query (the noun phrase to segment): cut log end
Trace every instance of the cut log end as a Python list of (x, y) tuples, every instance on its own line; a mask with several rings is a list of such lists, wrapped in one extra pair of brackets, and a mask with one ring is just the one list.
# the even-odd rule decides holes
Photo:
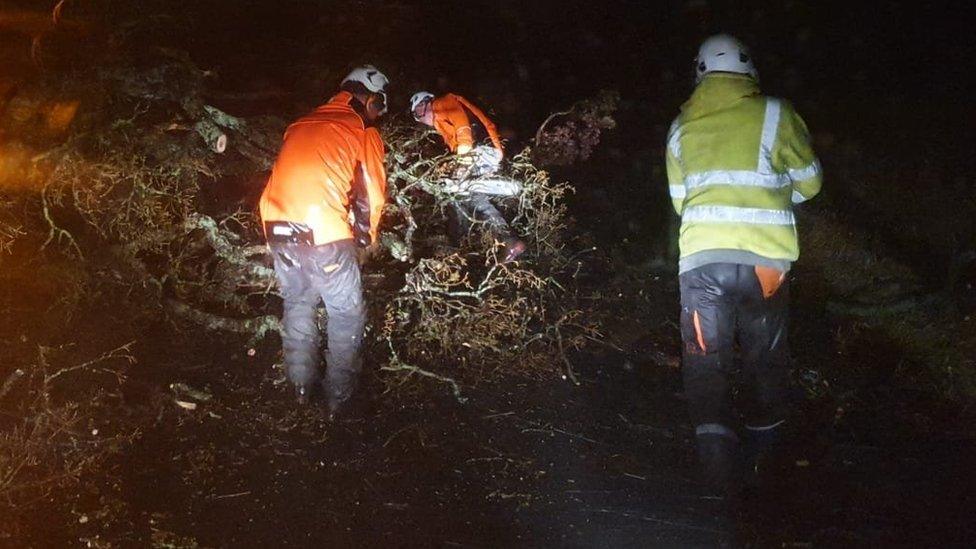
[(199, 134), (210, 149), (217, 153), (222, 153), (226, 150), (228, 142), (228, 138), (225, 132), (215, 124), (208, 120), (201, 120), (194, 125), (195, 131)]

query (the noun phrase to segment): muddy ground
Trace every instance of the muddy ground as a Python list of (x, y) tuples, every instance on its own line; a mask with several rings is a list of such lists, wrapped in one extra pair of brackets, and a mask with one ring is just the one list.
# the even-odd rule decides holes
[[(591, 547), (788, 545), (793, 546), (960, 544), (971, 539), (972, 478), (967, 469), (976, 455), (970, 435), (952, 428), (958, 409), (941, 409), (911, 388), (878, 381), (898, 362), (898, 347), (838, 351), (834, 337), (841, 321), (807, 316), (801, 291), (795, 305), (794, 349), (808, 360), (831, 360), (840, 372), (871, 354), (876, 377), (865, 381), (856, 407), (841, 416), (834, 393), (802, 399), (797, 426), (777, 463), (734, 511), (697, 484), (691, 430), (685, 416), (678, 372), (675, 279), (670, 273), (593, 259), (580, 285), (610, 320), (604, 329), (630, 353), (599, 349), (573, 357), (582, 383), (578, 388), (557, 375), (542, 381), (514, 376), (465, 388), (466, 404), (459, 404), (443, 386), (427, 385), (414, 392), (385, 394), (374, 369), (367, 372), (354, 418), (328, 425), (319, 408), (297, 409), (280, 371), (271, 366), (279, 359), (277, 341), (261, 343), (249, 357), (247, 341), (225, 335), (188, 333), (134, 313), (125, 306), (94, 307), (69, 324), (77, 356), (135, 339), (136, 362), (121, 385), (98, 396), (101, 414), (85, 426), (109, 437), (114, 431), (139, 431), (132, 441), (72, 486), (3, 519), (3, 544), (13, 546), (144, 546), (169, 547), (292, 546), (564, 546)], [(3, 344), (28, 354), (48, 330), (30, 321), (13, 322), (6, 316)], [(169, 385), (180, 382), (213, 395), (193, 410), (180, 408)]]

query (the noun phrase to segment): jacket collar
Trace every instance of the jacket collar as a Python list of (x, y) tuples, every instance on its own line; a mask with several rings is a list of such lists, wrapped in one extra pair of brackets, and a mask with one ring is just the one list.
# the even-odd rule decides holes
[(316, 112), (329, 112), (342, 111), (355, 113), (360, 123), (364, 129), (372, 126), (368, 122), (362, 105), (350, 92), (344, 91), (340, 91), (335, 95), (326, 103), (317, 107)]
[(724, 107), (742, 98), (756, 96), (760, 94), (758, 82), (750, 76), (732, 73), (712, 73), (705, 76), (695, 89), (691, 96), (681, 107), (682, 113), (694, 116), (714, 111)]

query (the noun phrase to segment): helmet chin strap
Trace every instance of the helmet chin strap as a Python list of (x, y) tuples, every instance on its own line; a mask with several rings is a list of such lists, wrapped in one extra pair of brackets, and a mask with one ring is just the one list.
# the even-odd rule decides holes
[[(353, 95), (350, 105), (353, 109), (360, 117), (366, 127), (370, 127), (375, 126), (376, 119), (384, 114), (387, 110), (385, 98), (385, 94), (381, 92), (377, 93), (371, 93), (366, 97), (365, 102), (355, 95)], [(375, 116), (370, 116), (370, 111), (375, 112)], [(375, 103), (381, 103), (380, 107)]]
[(366, 104), (367, 111), (371, 109), (377, 110), (376, 117), (384, 115), (388, 110), (387, 97), (384, 92), (377, 92), (369, 95)]
[(418, 122), (424, 122), (430, 112), (430, 110), (432, 107), (432, 100), (429, 99), (422, 102), (423, 109), (422, 114), (418, 115), (417, 114), (415, 109), (413, 113), (413, 118)]

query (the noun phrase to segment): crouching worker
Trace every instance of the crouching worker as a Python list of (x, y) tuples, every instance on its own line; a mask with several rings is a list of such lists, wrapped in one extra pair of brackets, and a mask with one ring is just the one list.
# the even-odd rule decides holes
[(360, 274), (359, 256), (376, 240), (386, 192), (383, 141), (373, 124), (386, 110), (386, 77), (371, 65), (355, 69), (342, 81), (340, 91), (331, 100), (290, 125), (260, 201), (259, 208), (284, 303), (282, 335), (284, 362), (300, 403), (307, 403), (319, 382), (320, 340), (315, 311), (322, 300), (328, 314), (327, 333), (326, 373), (321, 383), (333, 417), (354, 392), (362, 364), (360, 355), (366, 317)]
[[(459, 166), (456, 178), (462, 181), (493, 175), (498, 172), (504, 153), (501, 141), (494, 125), (480, 109), (459, 95), (447, 94), (437, 98), (429, 92), (421, 91), (412, 95), (410, 109), (415, 120), (435, 129), (452, 153), (456, 154)], [(471, 192), (468, 196), (452, 204), (459, 225), (466, 226), (475, 220), (485, 223), (494, 238), (503, 244), (503, 262), (512, 262), (526, 250), (525, 243), (515, 236), (506, 220), (491, 202), (488, 193)]]
[[(789, 299), (787, 273), (800, 254), (793, 206), (815, 196), (821, 189), (821, 169), (811, 145), (807, 126), (787, 101), (761, 95), (753, 62), (743, 45), (731, 36), (717, 35), (702, 43), (696, 60), (697, 86), (670, 129), (665, 155), (669, 186), (675, 210), (681, 216), (679, 273), (684, 387), (696, 433), (698, 453), (706, 478), (716, 489), (735, 489), (743, 460), (767, 448), (787, 419), (790, 366), (787, 329)], [(750, 407), (744, 410), (744, 455), (740, 455), (739, 420), (732, 406), (731, 379), (737, 339)]]

